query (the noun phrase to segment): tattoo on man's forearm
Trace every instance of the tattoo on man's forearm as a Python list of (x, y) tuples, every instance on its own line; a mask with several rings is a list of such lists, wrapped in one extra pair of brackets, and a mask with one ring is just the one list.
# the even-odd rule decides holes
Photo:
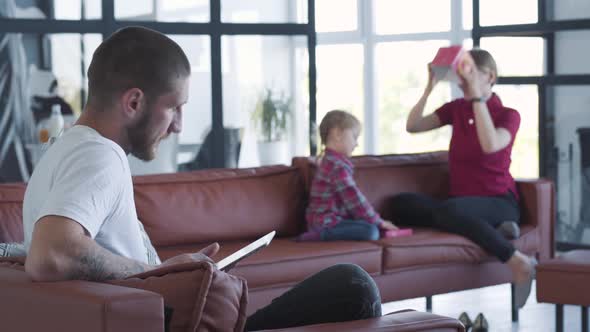
[(130, 275), (142, 272), (146, 269), (138, 263), (133, 266), (118, 266), (117, 268), (113, 268), (113, 264), (109, 264), (104, 256), (90, 252), (80, 256), (78, 268), (69, 275), (69, 279), (95, 281), (100, 281), (118, 279), (122, 279)]

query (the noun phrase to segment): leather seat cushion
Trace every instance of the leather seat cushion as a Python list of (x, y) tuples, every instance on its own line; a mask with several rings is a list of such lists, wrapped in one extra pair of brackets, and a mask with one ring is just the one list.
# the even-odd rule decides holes
[[(481, 247), (464, 237), (458, 235), (425, 228), (415, 228), (412, 236), (383, 239), (378, 241), (384, 247), (384, 273), (390, 273), (395, 271), (455, 263), (459, 264), (470, 263), (474, 264), (498, 259), (486, 253)], [(521, 227), (521, 237), (513, 242), (516, 248), (526, 253), (532, 253), (538, 246), (539, 237), (537, 231), (531, 226), (526, 225)]]
[[(367, 242), (344, 241), (324, 242), (296, 242), (291, 238), (275, 238), (268, 247), (263, 249), (238, 263), (229, 273), (247, 279), (249, 288), (281, 286), (294, 284), (323, 269), (339, 263), (354, 263), (365, 269), (369, 274), (376, 275), (381, 273), (382, 248), (375, 243)], [(195, 252), (206, 245), (200, 246), (178, 246), (161, 248), (157, 249), (162, 260), (185, 252)], [(250, 243), (250, 241), (236, 241), (238, 242), (220, 243), (221, 247), (220, 251), (213, 259), (218, 261)]]

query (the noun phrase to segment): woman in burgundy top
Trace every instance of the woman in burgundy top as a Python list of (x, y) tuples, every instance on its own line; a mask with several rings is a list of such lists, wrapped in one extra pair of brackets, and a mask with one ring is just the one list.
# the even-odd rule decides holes
[(428, 84), (423, 95), (408, 116), (406, 130), (413, 133), (424, 132), (450, 124), (453, 129), (449, 150), (450, 198), (442, 201), (421, 194), (405, 193), (396, 196), (393, 203), (396, 223), (420, 226), (433, 227), (465, 236), (508, 265), (513, 272), (516, 285), (516, 298), (518, 307), (522, 307), (527, 299), (534, 270), (535, 260), (518, 251), (497, 229), (519, 221), (519, 212), (518, 195), (514, 180), (509, 172), (511, 150), (520, 124), (520, 117), (518, 111), (503, 106), (499, 97), (491, 91), (497, 77), (497, 68), (494, 60), (488, 52), (480, 49), (468, 51), (475, 65), (465, 67), (461, 73), (462, 81), (459, 85), (465, 97), (445, 104), (431, 114), (424, 116), (424, 108), (428, 98), (437, 82), (430, 69)]

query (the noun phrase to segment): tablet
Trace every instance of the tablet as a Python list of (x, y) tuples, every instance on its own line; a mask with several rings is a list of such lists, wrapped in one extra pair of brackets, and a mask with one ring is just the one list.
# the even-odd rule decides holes
[(269, 245), (276, 233), (276, 231), (272, 231), (264, 236), (246, 246), (216, 263), (218, 269), (222, 271), (227, 271), (233, 267), (236, 263), (249, 256), (261, 249)]

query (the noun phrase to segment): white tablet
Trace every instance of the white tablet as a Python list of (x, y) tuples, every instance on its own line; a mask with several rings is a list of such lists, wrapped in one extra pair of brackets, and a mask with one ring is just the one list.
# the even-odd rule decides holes
[(269, 245), (276, 233), (276, 231), (273, 231), (251, 243), (245, 247), (237, 251), (223, 259), (216, 264), (218, 269), (222, 271), (227, 271), (233, 267), (236, 263), (245, 258), (251, 255), (261, 249)]

